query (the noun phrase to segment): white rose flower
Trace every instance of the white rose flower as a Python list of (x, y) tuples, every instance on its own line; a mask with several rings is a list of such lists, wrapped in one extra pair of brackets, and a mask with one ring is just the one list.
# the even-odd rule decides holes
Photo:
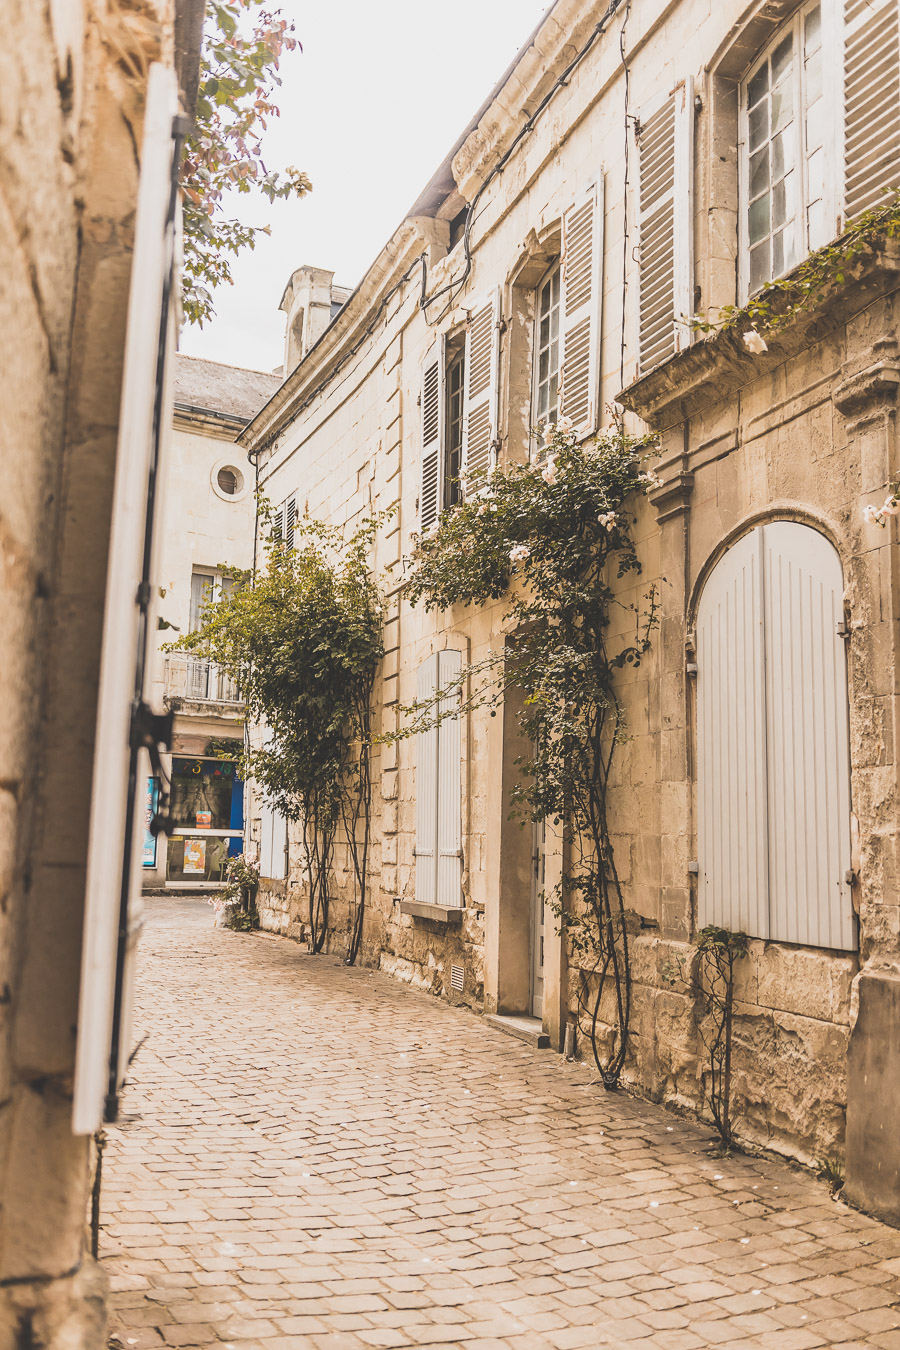
[(754, 328), (742, 334), (742, 340), (747, 351), (754, 354), (761, 354), (767, 352), (768, 348), (765, 341), (762, 337)]
[(887, 516), (895, 516), (900, 515), (900, 500), (894, 497), (891, 497), (886, 499), (880, 509), (879, 515)]
[(556, 424), (556, 430), (559, 434), (566, 435), (570, 435), (574, 429), (574, 425), (572, 419), (566, 416), (558, 417)]
[(553, 424), (548, 422), (541, 430), (543, 444), (547, 445), (552, 442), (556, 429)]
[(519, 544), (513, 546), (509, 554), (510, 561), (514, 564), (521, 561), (525, 561), (530, 555), (530, 548), (525, 545)]
[(883, 514), (881, 509), (872, 505), (867, 505), (863, 510), (863, 517), (869, 523), (883, 524)]
[(486, 503), (482, 503), (478, 508), (477, 513), (480, 517), (484, 515), (488, 512), (488, 506)]
[(609, 511), (598, 516), (598, 521), (606, 530), (612, 530), (617, 518), (615, 511)]
[(553, 485), (556, 481), (558, 470), (554, 459), (549, 459), (543, 469), (541, 475), (544, 481), (549, 485)]

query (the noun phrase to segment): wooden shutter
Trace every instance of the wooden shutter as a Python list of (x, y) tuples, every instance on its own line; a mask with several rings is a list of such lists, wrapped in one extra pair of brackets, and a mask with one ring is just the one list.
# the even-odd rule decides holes
[(500, 297), (498, 292), (475, 305), (471, 313), (466, 338), (464, 385), (463, 466), (467, 493), (477, 492), (486, 482), (498, 434), (497, 419), (499, 356)]
[[(416, 866), (415, 899), (421, 903), (436, 904), (437, 857), (437, 788), (439, 728), (432, 727), (418, 733), (416, 739)], [(438, 656), (433, 655), (421, 664), (417, 674), (416, 698), (418, 702), (429, 705), (438, 687)]]
[(437, 343), (430, 351), (424, 364), (422, 377), (421, 410), (422, 443), (421, 450), (421, 477), (419, 501), (419, 527), (422, 532), (429, 530), (437, 521), (439, 506), (441, 445), (443, 437), (443, 411), (444, 397), (441, 343)]
[(846, 219), (850, 220), (867, 210), (882, 204), (886, 198), (883, 189), (900, 186), (900, 21), (898, 17), (898, 0), (845, 0), (844, 94), (844, 194)]
[(692, 220), (693, 134), (692, 82), (687, 79), (658, 109), (640, 123), (639, 148), (639, 365), (644, 374), (690, 342), (690, 330), (685, 321), (693, 310)]
[(851, 866), (849, 731), (845, 651), (837, 629), (844, 613), (841, 563), (832, 545), (817, 530), (792, 522), (774, 522), (749, 533), (729, 551), (711, 574), (701, 598), (697, 624), (699, 920), (771, 940), (848, 950), (855, 944), (850, 888), (845, 876)]
[(296, 497), (292, 497), (285, 502), (283, 509), (283, 516), (284, 522), (283, 537), (286, 550), (292, 550), (294, 546), (294, 529), (296, 521), (297, 512), (296, 507)]
[(598, 425), (600, 332), (600, 315), (603, 251), (603, 184), (601, 179), (578, 198), (563, 215), (562, 234), (562, 271), (560, 405), (561, 413), (571, 419), (578, 435), (590, 435)]
[[(437, 768), (438, 835), (437, 878), (437, 904), (458, 907), (461, 903), (461, 817), (460, 722), (456, 714), (440, 722), (438, 729)], [(438, 688), (446, 689), (458, 676), (461, 666), (461, 653), (446, 649), (438, 655)], [(439, 707), (441, 713), (448, 713), (459, 705), (459, 693), (455, 688), (441, 700)]]
[(812, 528), (793, 522), (774, 522), (763, 527), (764, 620), (766, 655), (766, 736), (768, 763), (769, 881), (770, 939), (847, 950), (854, 946), (851, 894), (845, 875), (850, 867), (849, 724), (845, 648), (836, 628), (843, 619), (843, 581), (840, 560), (830, 541)]
[(697, 630), (699, 926), (714, 924), (762, 938), (768, 937), (765, 704), (762, 631), (762, 577), (761, 532), (755, 531), (738, 541), (721, 559), (705, 585), (698, 612)]

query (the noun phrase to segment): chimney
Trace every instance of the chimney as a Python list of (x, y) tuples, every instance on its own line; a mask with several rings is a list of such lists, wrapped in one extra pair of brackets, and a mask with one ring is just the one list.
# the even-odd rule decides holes
[(310, 266), (302, 266), (294, 271), (286, 287), (279, 307), (286, 315), (284, 374), (285, 378), (291, 373), (327, 328), (331, 320), (333, 272)]

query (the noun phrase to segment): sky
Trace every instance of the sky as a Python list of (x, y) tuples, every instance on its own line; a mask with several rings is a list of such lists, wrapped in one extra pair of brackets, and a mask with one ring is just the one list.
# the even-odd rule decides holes
[(270, 204), (258, 196), (236, 198), (234, 213), (250, 224), (270, 224), (271, 234), (231, 263), (236, 285), (219, 287), (214, 296), (217, 316), (202, 328), (186, 325), (179, 346), (189, 355), (268, 371), (282, 364), (284, 320), (277, 307), (290, 273), (301, 264), (335, 271), (335, 283), (355, 287), (550, 4), (548, 0), (397, 0), (281, 0), (280, 8), (294, 23), (303, 50), (285, 56), (281, 68), (283, 83), (276, 97), (282, 115), (267, 131), (263, 153), (268, 169), (295, 166), (309, 175), (314, 190), (303, 199)]

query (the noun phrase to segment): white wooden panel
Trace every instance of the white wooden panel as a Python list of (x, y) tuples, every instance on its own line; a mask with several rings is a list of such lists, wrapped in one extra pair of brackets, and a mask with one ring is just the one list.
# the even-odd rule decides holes
[(260, 813), (260, 874), (262, 878), (272, 879), (272, 859), (274, 818), (272, 809), (266, 802), (261, 802), (259, 807)]
[[(438, 728), (432, 727), (416, 735), (416, 886), (415, 899), (422, 903), (435, 903), (437, 874), (437, 796)], [(434, 654), (423, 662), (417, 674), (416, 700), (428, 704), (438, 689), (438, 657)]]
[(562, 269), (560, 404), (562, 413), (572, 420), (577, 434), (584, 436), (595, 432), (598, 422), (599, 398), (600, 323), (603, 253), (603, 178), (579, 196), (563, 216), (562, 233), (563, 246)]
[(442, 364), (442, 345), (437, 342), (429, 353), (423, 365), (421, 399), (421, 472), (419, 502), (419, 526), (421, 531), (429, 530), (436, 523), (439, 511), (440, 465), (444, 415), (444, 386)]
[(260, 809), (261, 837), (260, 842), (260, 876), (272, 880), (282, 880), (286, 875), (287, 819), (267, 802), (261, 802)]
[[(438, 729), (437, 781), (438, 831), (437, 904), (450, 906), (461, 906), (461, 820), (460, 721), (457, 714), (440, 722)], [(461, 668), (461, 653), (447, 649), (438, 655), (438, 688), (446, 690), (458, 676)], [(439, 711), (445, 714), (459, 706), (459, 692), (455, 688), (440, 700)]]
[(693, 245), (692, 206), (693, 184), (693, 86), (688, 78), (648, 116), (641, 118), (639, 145), (639, 365), (644, 374), (690, 342), (690, 330), (686, 322), (693, 310)]
[(762, 938), (768, 937), (765, 748), (766, 725), (763, 659), (761, 533), (756, 531), (739, 540), (719, 562), (704, 587), (698, 612), (697, 633), (699, 926), (714, 924)]
[[(142, 570), (163, 291), (172, 240), (166, 238), (173, 151), (172, 127), (177, 108), (177, 88), (173, 72), (156, 63), (149, 70), (130, 288), (105, 605), (92, 787), (72, 1129), (77, 1134), (93, 1133), (101, 1124), (109, 1074), (129, 771), (129, 724), (135, 685), (139, 614), (136, 598)], [(144, 831), (136, 828), (133, 841), (129, 917), (130, 947), (139, 903), (139, 850)], [(126, 1003), (131, 983), (126, 970), (120, 1041), (120, 1066), (131, 1051), (126, 1039), (130, 1018)], [(146, 754), (140, 754), (137, 782), (144, 785), (149, 769)], [(140, 793), (132, 808), (141, 820)], [(171, 404), (162, 411), (167, 424)]]
[(843, 617), (843, 583), (840, 559), (830, 542), (815, 529), (793, 522), (776, 522), (763, 527), (766, 631), (770, 935), (774, 940), (847, 950), (855, 946), (850, 888), (844, 876), (850, 867), (849, 735), (845, 648), (836, 628)]
[(474, 304), (467, 330), (464, 375), (463, 465), (467, 492), (477, 491), (484, 486), (488, 472), (492, 467), (497, 433), (500, 301), (499, 290)]

